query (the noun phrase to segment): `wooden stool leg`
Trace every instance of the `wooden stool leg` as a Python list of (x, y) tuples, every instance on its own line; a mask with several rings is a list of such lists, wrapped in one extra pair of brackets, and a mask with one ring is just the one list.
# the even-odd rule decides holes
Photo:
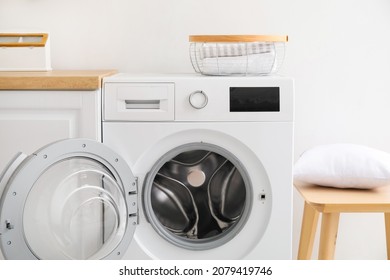
[(299, 247), (298, 254), (298, 260), (306, 260), (311, 259), (312, 252), (314, 240), (316, 232), (317, 224), (318, 220), (319, 212), (315, 209), (309, 204), (305, 201), (304, 210), (301, 231)]
[(335, 247), (336, 243), (339, 220), (340, 213), (323, 213), (322, 217), (321, 234), (320, 239), (320, 243), (318, 259), (323, 260), (328, 260), (334, 258)]
[(387, 259), (390, 260), (390, 213), (384, 213), (385, 219), (385, 224), (386, 236), (387, 252)]

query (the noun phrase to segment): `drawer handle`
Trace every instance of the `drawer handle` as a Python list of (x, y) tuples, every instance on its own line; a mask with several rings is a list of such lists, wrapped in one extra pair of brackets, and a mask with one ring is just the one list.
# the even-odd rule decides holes
[(126, 108), (127, 109), (160, 109), (160, 101), (162, 100), (125, 100)]

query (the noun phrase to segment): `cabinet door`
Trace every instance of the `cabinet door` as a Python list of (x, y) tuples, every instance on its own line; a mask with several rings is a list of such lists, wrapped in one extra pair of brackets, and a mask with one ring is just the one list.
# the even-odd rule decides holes
[(33, 152), (40, 147), (57, 140), (68, 138), (87, 138), (100, 141), (100, 122), (101, 118), (100, 109), (100, 90), (95, 91), (0, 91), (0, 171), (4, 168), (9, 160), (19, 151), (23, 151), (28, 154)]

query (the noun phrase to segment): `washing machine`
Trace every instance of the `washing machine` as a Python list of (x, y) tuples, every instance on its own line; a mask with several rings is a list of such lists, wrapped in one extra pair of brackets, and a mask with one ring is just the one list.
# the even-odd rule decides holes
[(28, 157), (18, 153), (1, 176), (0, 188), (4, 190), (1, 198), (0, 229), (0, 245), (5, 258), (12, 259), (285, 259), (291, 259), (292, 215), (293, 79), (278, 76), (248, 77), (216, 77), (192, 75), (144, 75), (118, 74), (104, 79), (102, 99), (102, 143), (86, 139), (68, 139), (49, 144)]

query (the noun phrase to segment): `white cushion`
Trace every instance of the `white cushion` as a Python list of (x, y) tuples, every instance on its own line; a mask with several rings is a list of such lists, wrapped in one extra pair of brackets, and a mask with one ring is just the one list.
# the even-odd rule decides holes
[(318, 146), (303, 153), (294, 166), (294, 180), (296, 180), (323, 186), (342, 188), (354, 188), (369, 189), (386, 185), (390, 185), (390, 154), (385, 152), (364, 146), (352, 144), (333, 144)]

